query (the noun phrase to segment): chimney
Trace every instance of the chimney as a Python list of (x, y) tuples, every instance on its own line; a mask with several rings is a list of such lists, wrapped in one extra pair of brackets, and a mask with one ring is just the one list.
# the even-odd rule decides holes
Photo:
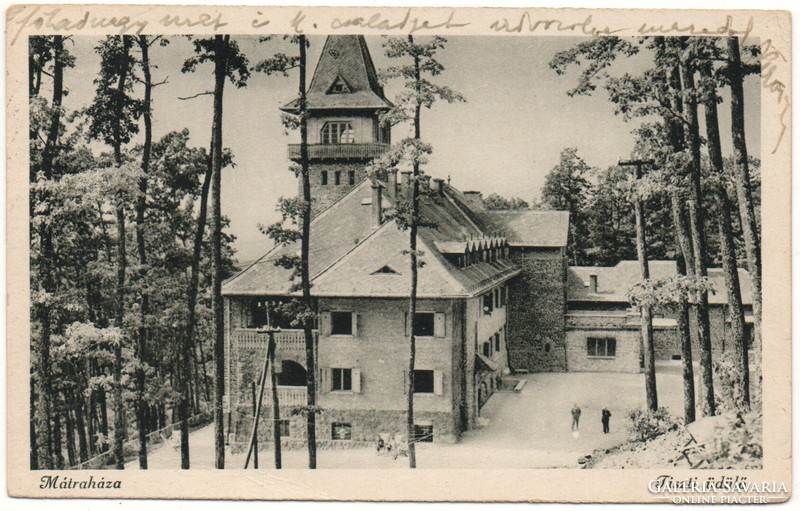
[(412, 171), (401, 171), (401, 183), (400, 192), (405, 199), (410, 199), (411, 191), (411, 177)]
[(398, 187), (397, 178), (397, 168), (393, 168), (388, 171), (387, 178), (387, 188), (386, 192), (389, 198), (393, 200), (397, 198), (397, 185)]
[(589, 276), (590, 284), (590, 292), (594, 294), (597, 294), (598, 290), (598, 276), (596, 275), (591, 275)]
[(443, 187), (444, 179), (438, 178), (434, 178), (431, 183), (431, 188), (434, 193), (440, 196), (444, 196), (444, 189)]
[(382, 185), (377, 181), (373, 181), (372, 186), (371, 215), (371, 223), (372, 227), (379, 227), (382, 223), (383, 220), (382, 215)]

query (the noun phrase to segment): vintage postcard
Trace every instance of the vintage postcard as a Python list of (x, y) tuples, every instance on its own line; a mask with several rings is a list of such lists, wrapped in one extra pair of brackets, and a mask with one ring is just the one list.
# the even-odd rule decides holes
[(8, 492), (13, 497), (307, 500), (758, 503), (783, 502), (791, 495), (791, 18), (788, 12), (475, 8), (127, 6), (104, 5), (16, 5), (7, 10)]

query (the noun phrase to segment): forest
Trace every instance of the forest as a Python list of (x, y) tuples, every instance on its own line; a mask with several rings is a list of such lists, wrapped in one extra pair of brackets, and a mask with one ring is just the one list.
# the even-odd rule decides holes
[[(137, 458), (140, 468), (147, 468), (148, 447), (174, 428), (181, 434), (181, 468), (190, 468), (189, 432), (198, 425), (215, 424), (216, 468), (224, 468), (224, 367), (222, 283), (236, 272), (232, 235), (220, 205), (221, 172), (235, 165), (235, 156), (223, 143), (224, 86), (243, 88), (255, 73), (297, 81), (296, 111), (284, 116), (284, 128), (301, 136), (301, 165), (288, 167), (301, 182), (301, 196), (279, 202), (282, 221), (262, 229), (277, 245), (301, 241), (302, 251), (280, 263), (295, 270), (297, 299), (286, 306), (307, 336), (308, 385), (307, 430), (310, 469), (316, 467), (315, 415), (312, 329), (315, 317), (308, 272), (311, 191), (309, 186), (306, 117), (306, 37), (288, 38), (293, 53), (275, 52), (264, 60), (250, 61), (232, 36), (190, 37), (192, 50), (173, 73), (208, 73), (208, 90), (197, 94), (211, 96), (211, 138), (202, 148), (190, 143), (189, 127), (154, 138), (152, 121), (160, 115), (152, 100), (153, 90), (163, 83), (165, 71), (152, 66), (151, 53), (169, 50), (170, 38), (143, 36), (106, 36), (93, 48), (101, 65), (92, 80), (93, 101), (71, 111), (62, 106), (70, 90), (91, 85), (68, 82), (64, 72), (81, 64), (71, 52), (71, 36), (38, 36), (29, 38), (31, 345), (30, 412), (30, 468), (124, 468), (126, 460)], [(603, 169), (590, 168), (574, 148), (564, 148), (540, 195), (530, 200), (487, 196), (487, 209), (541, 208), (570, 211), (569, 264), (610, 266), (623, 259), (639, 259), (643, 282), (629, 293), (631, 302), (642, 310), (648, 408), (657, 410), (650, 316), (659, 306), (677, 309), (683, 346), (699, 345), (704, 415), (717, 414), (708, 328), (708, 267), (722, 266), (726, 277), (734, 354), (727, 362), (733, 407), (744, 410), (757, 405), (759, 396), (750, 394), (750, 371), (758, 388), (761, 343), (760, 160), (748, 153), (745, 133), (743, 79), (760, 71), (758, 46), (741, 46), (738, 38), (591, 38), (555, 56), (549, 64), (554, 73), (578, 77), (570, 95), (606, 93), (617, 114), (630, 121), (637, 143), (629, 159)], [(394, 221), (411, 235), (408, 254), (412, 287), (409, 309), (414, 314), (417, 268), (416, 229), (425, 224), (417, 209), (431, 147), (422, 139), (421, 114), (437, 101), (464, 102), (462, 95), (431, 80), (445, 69), (434, 57), (446, 44), (445, 39), (408, 37), (388, 39), (385, 53), (400, 64), (384, 71), (383, 79), (405, 85), (382, 122), (409, 127), (410, 133), (370, 166), (376, 174), (401, 164), (413, 169), (414, 192), (408, 203), (398, 205)], [(748, 269), (753, 286), (756, 366), (749, 368), (738, 268)], [(609, 73), (616, 61), (641, 53), (652, 55), (652, 65), (638, 75)], [(657, 259), (677, 260), (681, 275), (670, 280), (650, 280), (646, 262)], [(685, 421), (694, 421), (695, 395), (690, 355), (684, 362)], [(717, 117), (723, 90), (730, 96), (731, 126), (722, 131)], [(720, 139), (730, 133), (733, 155), (723, 155)], [(408, 431), (413, 427), (413, 392), (408, 392)], [(414, 334), (408, 363), (414, 372)], [(413, 445), (409, 465), (415, 467)]]

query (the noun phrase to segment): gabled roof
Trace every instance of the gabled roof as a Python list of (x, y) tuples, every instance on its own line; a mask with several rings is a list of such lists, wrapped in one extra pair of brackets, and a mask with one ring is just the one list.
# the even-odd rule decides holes
[(486, 211), (485, 213), (493, 224), (508, 237), (509, 243), (513, 246), (540, 247), (546, 247), (550, 248), (565, 247), (567, 243), (569, 228), (569, 213), (564, 211), (511, 210), (509, 211)]
[[(365, 40), (363, 35), (329, 35), (324, 45), (307, 94), (308, 109), (312, 110), (327, 109), (368, 109), (385, 110), (393, 105), (385, 97)], [(334, 92), (331, 87), (337, 82), (344, 83), (345, 92)], [(296, 111), (297, 105), (296, 100), (284, 106), (282, 111)]]
[[(363, 201), (372, 194), (370, 181), (366, 180), (312, 220), (310, 265), (313, 296), (336, 296), (405, 297), (409, 295), (409, 258), (403, 253), (409, 248), (408, 232), (399, 230), (393, 221), (384, 222), (379, 228), (371, 225), (372, 210), (371, 201)], [(515, 276), (519, 271), (510, 261), (478, 262), (462, 269), (438, 248), (454, 243), (464, 246), (464, 240), (473, 239), (475, 244), (500, 244), (500, 239), (490, 239), (446, 196), (422, 196), (420, 202), (420, 214), (430, 225), (418, 229), (418, 249), (423, 252), (424, 266), (419, 269), (418, 296), (430, 298), (453, 298), (473, 296), (482, 293), (487, 288)], [(223, 294), (227, 296), (238, 295), (288, 295), (292, 284), (290, 271), (275, 265), (276, 260), (282, 255), (298, 253), (299, 243), (275, 249), (223, 285)], [(384, 210), (393, 206), (389, 197), (383, 197)], [(387, 266), (397, 273), (378, 271)]]
[[(627, 294), (630, 289), (641, 280), (638, 261), (622, 261), (613, 267), (571, 266), (568, 271), (567, 284), (567, 301), (578, 302), (628, 303)], [(714, 293), (709, 293), (709, 304), (727, 304), (727, 292), (723, 270), (719, 268), (708, 268), (708, 277), (714, 289)], [(663, 260), (649, 261), (650, 279), (655, 279), (673, 276), (677, 274), (677, 267), (675, 261)], [(747, 271), (739, 268), (739, 279), (743, 304), (748, 305), (752, 304), (751, 282)], [(592, 293), (590, 289), (590, 275), (597, 275), (597, 293)]]

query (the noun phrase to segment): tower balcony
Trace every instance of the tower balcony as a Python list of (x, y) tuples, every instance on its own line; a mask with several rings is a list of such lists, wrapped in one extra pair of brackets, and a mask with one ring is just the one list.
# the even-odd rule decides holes
[[(308, 154), (310, 160), (368, 160), (379, 156), (388, 149), (389, 144), (383, 143), (367, 143), (365, 144), (308, 144)], [(288, 144), (288, 156), (290, 160), (300, 160), (300, 144)]]

